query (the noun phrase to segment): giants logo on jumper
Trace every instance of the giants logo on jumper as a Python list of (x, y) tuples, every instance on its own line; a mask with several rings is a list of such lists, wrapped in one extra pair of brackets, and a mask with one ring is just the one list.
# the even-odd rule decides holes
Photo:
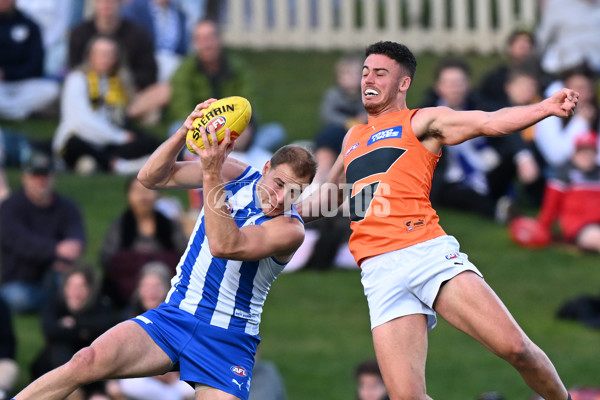
[(372, 134), (368, 141), (367, 146), (368, 146), (381, 140), (395, 138), (401, 138), (402, 134), (402, 126), (398, 126), (392, 128), (386, 129)]
[(246, 377), (247, 376), (247, 372), (246, 369), (240, 366), (232, 366), (230, 369), (233, 373), (237, 375), (242, 377)]

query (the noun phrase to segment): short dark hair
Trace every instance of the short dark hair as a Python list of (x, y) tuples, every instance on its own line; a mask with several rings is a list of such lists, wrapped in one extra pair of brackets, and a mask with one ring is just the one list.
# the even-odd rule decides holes
[(399, 43), (388, 41), (382, 41), (371, 44), (365, 49), (365, 58), (372, 54), (379, 54), (384, 55), (396, 61), (399, 65), (405, 69), (412, 81), (416, 72), (417, 62), (413, 53), (404, 45)]
[(303, 146), (291, 144), (282, 147), (274, 153), (270, 160), (272, 169), (283, 164), (289, 164), (297, 175), (299, 177), (308, 177), (311, 183), (317, 171), (317, 163), (312, 153)]

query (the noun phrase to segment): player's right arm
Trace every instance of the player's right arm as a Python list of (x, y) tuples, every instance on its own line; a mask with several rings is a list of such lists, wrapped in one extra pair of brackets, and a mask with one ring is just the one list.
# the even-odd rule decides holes
[[(211, 99), (197, 105), (178, 130), (155, 150), (138, 174), (138, 180), (145, 186), (151, 189), (189, 189), (203, 187), (203, 173), (201, 163), (197, 161), (177, 161), (177, 157), (185, 145), (188, 130), (193, 129), (192, 125), (194, 120), (203, 116), (202, 110), (208, 107), (216, 99)], [(225, 180), (231, 180), (238, 176), (246, 169), (247, 165), (234, 159), (228, 159), (223, 167), (223, 176)]]

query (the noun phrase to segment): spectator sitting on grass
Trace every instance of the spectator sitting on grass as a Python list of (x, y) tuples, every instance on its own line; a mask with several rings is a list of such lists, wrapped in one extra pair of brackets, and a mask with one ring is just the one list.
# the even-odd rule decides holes
[(126, 110), (134, 95), (128, 70), (122, 64), (123, 56), (116, 41), (108, 36), (99, 36), (90, 41), (86, 61), (77, 69), (69, 73), (66, 78), (61, 99), (61, 113), (60, 122), (53, 140), (53, 148), (56, 155), (61, 157), (67, 167), (83, 174), (89, 174), (97, 169), (124, 174), (136, 174), (147, 158), (158, 145), (158, 141), (151, 135), (133, 127), (127, 115)]
[(596, 161), (598, 152), (598, 138), (596, 132), (588, 132), (575, 137), (575, 149), (570, 160), (559, 169), (556, 176), (548, 181), (541, 209), (538, 218), (541, 225), (547, 230), (551, 230), (554, 222), (558, 220), (563, 239), (568, 242), (576, 244), (582, 250), (600, 253), (600, 190), (600, 167)]

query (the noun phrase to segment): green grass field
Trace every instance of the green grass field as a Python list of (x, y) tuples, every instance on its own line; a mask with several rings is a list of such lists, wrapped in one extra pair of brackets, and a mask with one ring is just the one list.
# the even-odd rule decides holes
[[(554, 316), (557, 307), (567, 298), (584, 293), (597, 293), (600, 287), (599, 256), (581, 254), (569, 248), (560, 247), (537, 251), (522, 249), (512, 243), (505, 228), (473, 215), (439, 209), (442, 223), (448, 233), (457, 237), (463, 249), (480, 269), (530, 337), (548, 353), (568, 386), (600, 384), (595, 366), (600, 355), (597, 332), (574, 323), (557, 320)], [(266, 303), (261, 327), (262, 357), (276, 362), (284, 376), (290, 400), (319, 399), (346, 400), (354, 397), (353, 366), (373, 354), (366, 301), (363, 294), (358, 271), (332, 270), (325, 272), (304, 271), (279, 276)], [(259, 92), (253, 104), (265, 121), (280, 121), (286, 126), (290, 140), (311, 139), (318, 128), (318, 110), (321, 93), (333, 82), (333, 66), (339, 53), (243, 52), (255, 72)], [(481, 392), (494, 390), (503, 392), (508, 400), (528, 400), (532, 394), (512, 368), (494, 356), (473, 340), (441, 321), (431, 333), (427, 369), (428, 391), (432, 398), (454, 400), (474, 399)], [(123, 178), (106, 175), (98, 175), (88, 178), (62, 173), (57, 182), (59, 191), (78, 202), (83, 208), (89, 240), (85, 260), (96, 265), (99, 245), (111, 221), (125, 206)], [(34, 316), (18, 316), (16, 320), (18, 343), (18, 360), (23, 368), (18, 387), (28, 384), (28, 366), (42, 346), (39, 322)], [(420, 66), (408, 102), (411, 107), (417, 106), (423, 91), (429, 86), (437, 57), (422, 54), (418, 58)], [(22, 124), (0, 124), (25, 131), (35, 138), (50, 138), (57, 124), (51, 121), (28, 121)], [(468, 56), (476, 78), (498, 59)], [(19, 185), (19, 170), (9, 170), (9, 179), (13, 188)], [(185, 193), (170, 192), (175, 196), (185, 201)], [(155, 132), (163, 134), (161, 125)]]

